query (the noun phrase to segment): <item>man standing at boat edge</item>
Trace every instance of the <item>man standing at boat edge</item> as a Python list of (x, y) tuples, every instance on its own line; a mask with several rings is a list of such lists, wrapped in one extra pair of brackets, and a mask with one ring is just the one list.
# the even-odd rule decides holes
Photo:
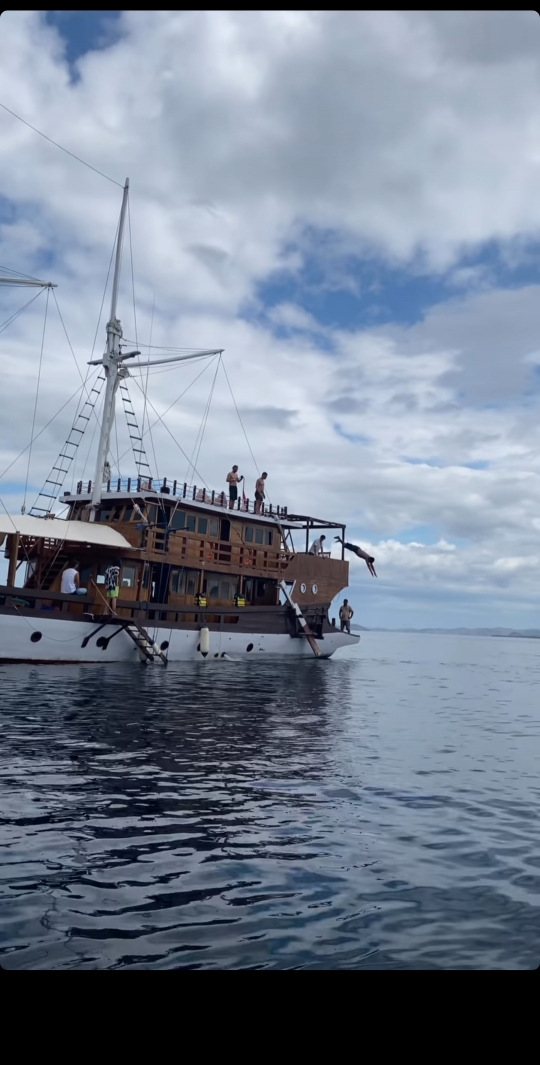
[(226, 480), (229, 486), (229, 509), (233, 509), (238, 496), (238, 483), (244, 480), (243, 475), (239, 475), (238, 470), (238, 465), (233, 465), (232, 470), (227, 475)]
[(268, 476), (267, 472), (263, 472), (261, 476), (257, 479), (255, 487), (255, 514), (261, 514), (262, 510), (262, 506), (265, 498), (265, 482)]

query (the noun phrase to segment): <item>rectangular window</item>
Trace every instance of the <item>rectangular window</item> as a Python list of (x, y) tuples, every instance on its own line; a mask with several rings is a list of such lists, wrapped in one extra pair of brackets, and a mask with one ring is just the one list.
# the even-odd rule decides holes
[(226, 581), (220, 580), (219, 598), (222, 600), (232, 601), (237, 593), (237, 583), (235, 582)]
[(207, 531), (208, 523), (208, 519), (205, 517), (198, 517), (198, 533), (202, 535), (206, 535)]
[(157, 513), (157, 509), (155, 504), (149, 504), (141, 508), (147, 519), (150, 524), (155, 524), (156, 520)]
[(111, 520), (112, 508), (110, 507), (104, 507), (99, 509), (98, 516), (98, 520), (101, 522), (108, 522)]
[(219, 598), (219, 578), (209, 576), (207, 582), (208, 591), (207, 593), (210, 598)]
[(218, 520), (212, 517), (209, 522), (209, 533), (211, 537), (218, 537), (219, 533), (219, 527)]
[(123, 516), (123, 520), (127, 522), (127, 521), (131, 521), (133, 516), (133, 505), (129, 505), (125, 507), (125, 511)]
[(185, 523), (186, 515), (184, 511), (179, 510), (174, 513), (171, 522), (171, 530), (183, 530), (185, 527)]
[(262, 545), (263, 543), (263, 530), (258, 528), (255, 531), (255, 542)]
[(198, 577), (197, 573), (186, 574), (185, 589), (185, 594), (193, 597), (196, 593)]
[(244, 530), (244, 539), (246, 543), (253, 543), (253, 533), (254, 531), (252, 526), (246, 526)]
[(186, 526), (187, 531), (194, 532), (196, 529), (196, 515), (187, 513), (186, 516)]
[(136, 578), (136, 567), (132, 566), (123, 566), (121, 574), (121, 587), (134, 587)]
[(198, 577), (198, 571), (175, 568), (173, 568), (171, 572), (170, 591), (175, 594), (183, 594), (191, 596), (196, 594)]
[(266, 532), (265, 530), (265, 544), (268, 546), (272, 546), (273, 540), (273, 533), (271, 530), (267, 530)]

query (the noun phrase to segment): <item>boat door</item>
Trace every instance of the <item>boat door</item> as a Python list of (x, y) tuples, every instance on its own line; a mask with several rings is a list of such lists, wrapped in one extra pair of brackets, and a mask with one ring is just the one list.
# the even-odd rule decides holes
[(151, 602), (168, 603), (171, 565), (164, 563), (154, 563), (151, 568), (151, 593), (150, 598)]

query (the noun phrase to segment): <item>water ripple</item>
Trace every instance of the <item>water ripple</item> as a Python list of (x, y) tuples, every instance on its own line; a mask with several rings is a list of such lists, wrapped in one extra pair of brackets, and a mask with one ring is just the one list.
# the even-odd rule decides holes
[(1, 667), (0, 865), (0, 961), (4, 968), (424, 968), (536, 968), (540, 963), (540, 821), (538, 680), (540, 649), (534, 641), (471, 640), (367, 633), (359, 655), (324, 662), (184, 664), (164, 670), (115, 667)]

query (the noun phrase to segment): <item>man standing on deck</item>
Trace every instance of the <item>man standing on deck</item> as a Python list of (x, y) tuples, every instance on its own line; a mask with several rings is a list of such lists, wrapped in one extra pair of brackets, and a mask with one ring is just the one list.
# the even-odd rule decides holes
[(314, 540), (309, 550), (309, 555), (323, 555), (323, 542), (326, 538), (323, 533), (320, 537)]
[(106, 593), (109, 605), (109, 610), (111, 615), (116, 615), (116, 610), (117, 600), (119, 596), (119, 580), (121, 565), (120, 559), (116, 559), (106, 570), (104, 575), (105, 579)]
[(238, 483), (244, 480), (243, 475), (238, 475), (238, 465), (234, 465), (228, 474), (226, 480), (229, 486), (229, 509), (233, 509), (238, 496)]
[(262, 510), (262, 506), (265, 498), (265, 482), (268, 476), (267, 472), (263, 472), (261, 476), (257, 479), (255, 487), (255, 514), (261, 514)]
[(344, 630), (350, 635), (350, 623), (353, 616), (354, 612), (347, 599), (345, 599), (339, 611), (340, 624), (342, 633)]

